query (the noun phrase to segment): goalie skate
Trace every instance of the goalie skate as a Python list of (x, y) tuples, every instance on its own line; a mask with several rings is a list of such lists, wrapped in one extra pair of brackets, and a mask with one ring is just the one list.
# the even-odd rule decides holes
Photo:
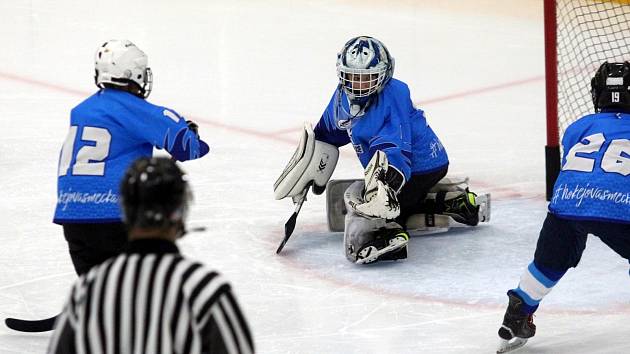
[[(341, 180), (330, 180), (326, 188), (326, 200), (328, 229), (333, 232), (343, 232), (345, 224), (344, 220), (347, 213), (344, 201), (344, 191), (357, 179), (345, 179)], [(414, 214), (407, 221), (407, 229), (410, 234), (417, 235), (445, 232), (452, 227), (462, 227), (467, 225), (456, 221), (451, 216), (440, 214)], [(468, 178), (453, 178), (445, 177), (431, 192), (437, 193), (438, 190), (449, 192), (464, 192), (466, 189)], [(490, 194), (482, 194), (475, 197), (476, 203), (479, 207), (478, 214), (478, 222), (488, 222), (490, 219), (491, 201)]]
[[(452, 216), (441, 214), (415, 214), (410, 216), (407, 222), (407, 228), (410, 233), (417, 234), (436, 233), (434, 232), (446, 231), (452, 227), (463, 227), (469, 225), (456, 221)], [(488, 222), (490, 219), (490, 203), (491, 201), (490, 194), (483, 194), (475, 197), (477, 206), (479, 206), (478, 217), (478, 222)]]
[(357, 253), (357, 257), (356, 264), (365, 264), (374, 262), (383, 256), (397, 251), (404, 247), (408, 244), (409, 236), (406, 232), (401, 229), (391, 230), (387, 231), (380, 237), (379, 237), (373, 242), (360, 249)]

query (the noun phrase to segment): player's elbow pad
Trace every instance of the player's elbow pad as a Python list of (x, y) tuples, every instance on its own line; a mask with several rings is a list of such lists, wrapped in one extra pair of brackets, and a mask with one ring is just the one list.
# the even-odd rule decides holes
[(311, 126), (309, 123), (305, 123), (298, 146), (293, 156), (284, 170), (281, 175), (274, 184), (274, 191), (275, 199), (279, 200), (288, 197), (296, 196), (308, 186), (312, 184), (313, 188), (313, 193), (320, 194), (325, 190), (326, 185), (335, 169), (339, 154), (338, 147), (321, 141), (315, 140), (315, 135)]

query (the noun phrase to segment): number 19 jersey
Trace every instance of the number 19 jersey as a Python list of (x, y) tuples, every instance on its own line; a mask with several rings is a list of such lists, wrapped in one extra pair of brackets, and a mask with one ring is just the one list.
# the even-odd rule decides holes
[(152, 156), (153, 148), (165, 149), (179, 160), (196, 159), (206, 154), (209, 149), (207, 144), (199, 139), (198, 135), (188, 128), (186, 121), (172, 110), (152, 104), (125, 91), (107, 88), (99, 91), (75, 107), (71, 112), (69, 131), (60, 154), (58, 176), (57, 204), (53, 221), (58, 224), (71, 223), (104, 223), (121, 221), (121, 212), (119, 206), (119, 190), (120, 182), (127, 168), (138, 158)]
[(620, 113), (598, 113), (585, 116), (569, 126), (564, 134), (562, 142), (564, 152), (563, 154), (562, 169), (554, 186), (554, 192), (549, 208), (550, 212), (561, 217), (572, 219), (597, 220), (630, 223), (630, 114)]

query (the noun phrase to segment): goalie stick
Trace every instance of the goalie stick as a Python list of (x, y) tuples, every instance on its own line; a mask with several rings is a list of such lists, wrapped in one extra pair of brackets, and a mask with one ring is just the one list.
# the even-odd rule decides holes
[(44, 332), (53, 330), (55, 322), (58, 316), (58, 315), (52, 317), (40, 320), (27, 320), (12, 318), (6, 318), (5, 323), (7, 327), (13, 330), (23, 332), (29, 332), (33, 333), (38, 332)]
[(294, 197), (293, 196), (293, 201), (296, 206), (295, 210), (288, 220), (285, 224), (285, 234), (284, 238), (277, 249), (276, 254), (280, 253), (286, 244), (291, 235), (294, 230), (296, 222), (297, 217), (301, 209), (303, 202), (306, 201), (306, 196), (308, 192), (310, 185), (310, 183), (301, 193)]

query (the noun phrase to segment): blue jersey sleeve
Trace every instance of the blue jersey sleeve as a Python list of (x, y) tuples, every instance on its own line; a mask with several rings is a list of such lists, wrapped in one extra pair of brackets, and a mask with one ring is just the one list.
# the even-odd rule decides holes
[(185, 119), (176, 112), (168, 108), (152, 105), (146, 105), (141, 108), (144, 112), (137, 115), (137, 119), (133, 119), (134, 125), (131, 130), (157, 148), (166, 150), (176, 159), (180, 161), (185, 161), (199, 158), (208, 153), (209, 149), (208, 145), (200, 139), (198, 135), (193, 131), (189, 129)]
[(335, 109), (336, 107), (335, 102), (337, 98), (338, 91), (336, 90), (328, 105), (322, 115), (314, 130), (316, 140), (322, 141), (331, 144), (335, 146), (340, 147), (349, 143), (350, 139), (346, 130), (339, 129), (336, 124), (335, 113)]

